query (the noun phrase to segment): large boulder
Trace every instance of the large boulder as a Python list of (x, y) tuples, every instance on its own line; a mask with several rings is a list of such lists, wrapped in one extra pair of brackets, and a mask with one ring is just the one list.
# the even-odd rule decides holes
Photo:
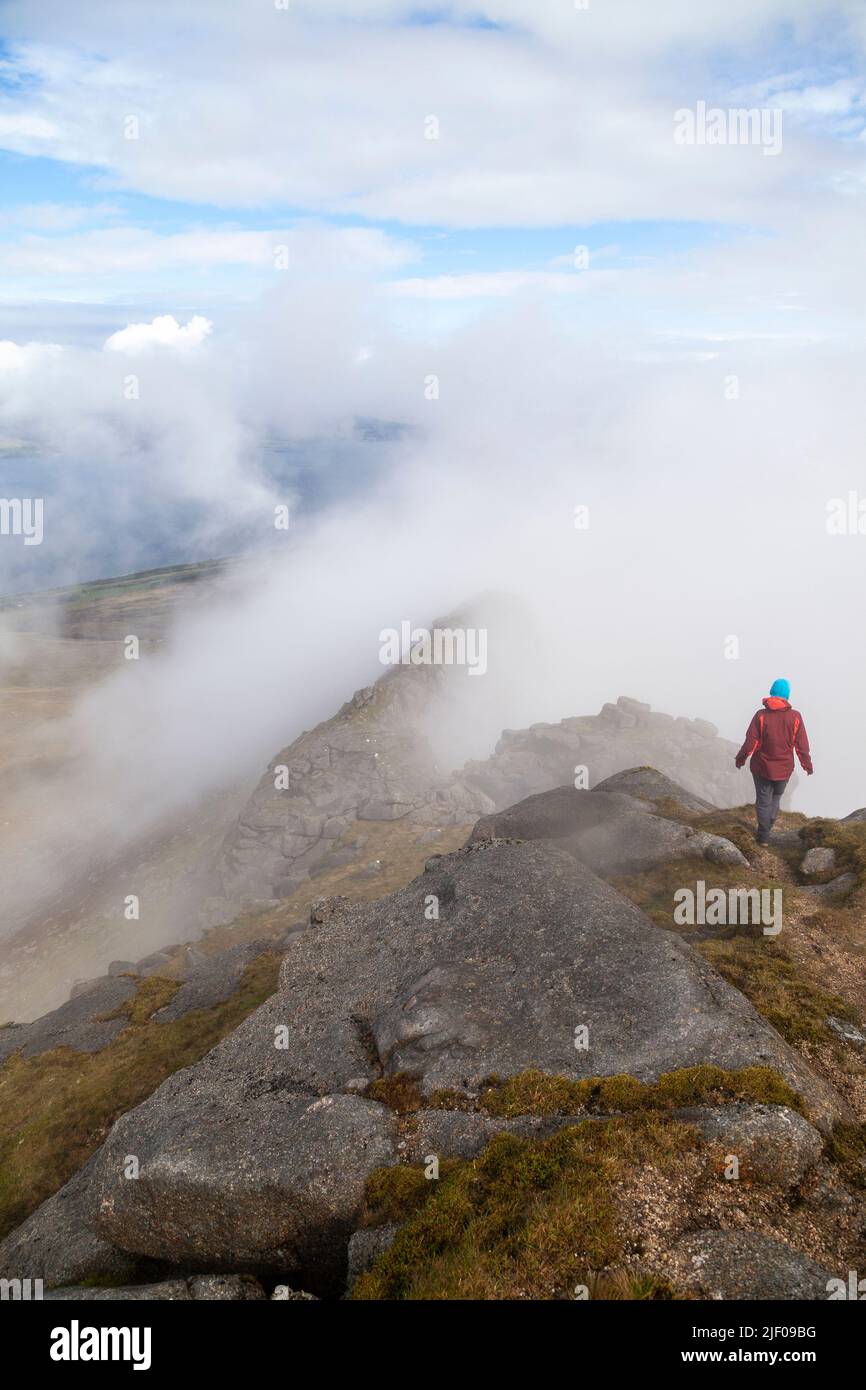
[[(169, 1079), (147, 1101), (118, 1120), (97, 1157), (93, 1221), (106, 1239), (136, 1253), (195, 1267), (272, 1268), (308, 1275), (300, 1281), (317, 1292), (344, 1272), (346, 1247), (369, 1171), (397, 1157), (394, 1116), (359, 1093), (375, 1080), (410, 1071), (424, 1096), (442, 1088), (473, 1092), (491, 1073), (506, 1077), (533, 1067), (576, 1078), (627, 1072), (647, 1082), (670, 1070), (708, 1062), (731, 1069), (760, 1064), (775, 1068), (805, 1099), (816, 1119), (824, 1125), (844, 1108), (833, 1090), (817, 1078), (738, 992), (676, 935), (655, 928), (640, 910), (554, 844), (494, 842), (435, 858), (410, 886), (374, 904), (335, 903), (316, 929), (291, 939), (283, 961), (280, 990), (202, 1061)], [(139, 1159), (139, 1179), (124, 1176), (129, 1154)], [(586, 1025), (590, 1046), (577, 1050), (574, 1032)]]
[[(295, 1086), (287, 1069), (279, 1079), (259, 1075), (255, 1051), (244, 1060), (236, 1053), (231, 1074), (220, 1077), (219, 1062), (191, 1067), (170, 1078), (153, 1096), (116, 1123), (98, 1157), (96, 1208), (102, 1235), (142, 1254), (199, 1269), (229, 1266), (241, 1270), (270, 1268), (308, 1273), (313, 1288), (341, 1283), (346, 1246), (360, 1208), (368, 1173), (396, 1158), (394, 1117), (385, 1107), (353, 1095), (333, 1094), (318, 1096)], [(127, 1155), (135, 1155), (141, 1167), (137, 1181), (126, 1176)], [(267, 1043), (275, 1051), (273, 1029)]]
[(553, 840), (583, 864), (604, 875), (637, 873), (680, 858), (694, 858), (747, 867), (748, 862), (738, 848), (725, 838), (696, 830), (691, 826), (652, 813), (647, 802), (621, 791), (598, 789), (591, 791), (563, 787), (530, 797), (501, 812), (479, 819), (471, 834), (469, 844), (499, 839)]
[(834, 1275), (817, 1265), (812, 1259), (781, 1242), (759, 1233), (737, 1230), (702, 1230), (684, 1237), (676, 1250), (681, 1280), (689, 1288), (707, 1297), (726, 1300), (827, 1300)]
[(652, 804), (661, 801), (673, 801), (685, 810), (699, 815), (709, 813), (717, 809), (711, 802), (689, 791), (652, 766), (643, 766), (626, 769), (606, 778), (595, 786), (595, 791), (620, 792)]

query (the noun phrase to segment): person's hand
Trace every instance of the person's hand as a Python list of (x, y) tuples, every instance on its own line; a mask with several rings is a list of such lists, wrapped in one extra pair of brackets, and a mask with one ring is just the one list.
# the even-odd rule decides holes
[(735, 767), (740, 770), (744, 764), (744, 760), (741, 761), (739, 758), (735, 758)]
[(807, 770), (807, 776), (812, 776), (813, 774), (814, 769), (811, 769)]

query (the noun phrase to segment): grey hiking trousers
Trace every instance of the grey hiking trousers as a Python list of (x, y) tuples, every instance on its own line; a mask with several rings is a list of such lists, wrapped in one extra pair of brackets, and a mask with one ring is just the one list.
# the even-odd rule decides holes
[(768, 837), (777, 817), (781, 801), (789, 779), (777, 780), (766, 779), (753, 773), (756, 795), (756, 811), (759, 837)]

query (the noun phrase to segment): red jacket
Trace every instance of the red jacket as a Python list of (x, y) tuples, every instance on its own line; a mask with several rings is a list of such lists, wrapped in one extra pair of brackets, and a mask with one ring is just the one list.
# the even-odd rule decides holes
[(792, 708), (788, 701), (777, 697), (769, 696), (762, 699), (764, 708), (755, 714), (748, 728), (744, 742), (736, 757), (736, 765), (742, 768), (747, 758), (751, 757), (751, 770), (755, 775), (772, 780), (783, 780), (789, 778), (794, 769), (794, 749), (804, 770), (811, 774), (813, 770), (808, 739), (801, 714)]

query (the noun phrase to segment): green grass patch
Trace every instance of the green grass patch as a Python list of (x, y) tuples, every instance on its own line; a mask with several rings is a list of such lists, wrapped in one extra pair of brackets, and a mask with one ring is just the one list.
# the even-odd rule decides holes
[(101, 1051), (87, 1055), (63, 1046), (25, 1060), (19, 1052), (8, 1058), (0, 1070), (0, 1238), (21, 1223), (39, 1204), (60, 1188), (98, 1148), (111, 1125), (120, 1115), (146, 1099), (168, 1075), (197, 1061), (277, 989), (280, 956), (269, 952), (252, 960), (233, 995), (221, 1004), (191, 1012), (173, 1022), (159, 1023), (151, 1016), (174, 996), (180, 983), (153, 976), (140, 982), (135, 994), (115, 1014), (128, 1018), (128, 1025)]
[(653, 1083), (644, 1083), (627, 1074), (574, 1080), (533, 1070), (528, 1070), (481, 1092), (476, 1107), (489, 1116), (511, 1118), (521, 1115), (618, 1114), (672, 1110), (686, 1106), (744, 1101), (783, 1105), (803, 1111), (803, 1102), (796, 1092), (771, 1068), (759, 1066), (730, 1070), (707, 1064), (664, 1073)]
[(852, 1185), (861, 1188), (866, 1188), (866, 1122), (853, 1123), (836, 1125), (828, 1142), (826, 1151), (829, 1158), (841, 1167), (846, 1178)]
[(422, 1108), (424, 1104), (417, 1078), (409, 1073), (398, 1073), (394, 1075), (377, 1079), (368, 1085), (364, 1093), (367, 1098), (383, 1104), (398, 1114), (411, 1114)]
[(180, 987), (181, 981), (155, 975), (140, 980), (135, 993), (113, 1010), (98, 1016), (98, 1021), (109, 1021), (126, 1018), (131, 1024), (142, 1024), (147, 1022), (155, 1012), (169, 1004)]
[(825, 1018), (831, 1015), (857, 1022), (856, 1016), (843, 998), (822, 989), (807, 979), (779, 941), (764, 937), (757, 939), (739, 937), (731, 940), (706, 940), (699, 943), (697, 948), (714, 969), (746, 996), (758, 1011), (789, 1043), (829, 1041)]
[(443, 1165), (438, 1180), (426, 1180), (421, 1169), (394, 1168), (377, 1171), (370, 1179), (371, 1202), (390, 1219), (404, 1222), (393, 1244), (355, 1284), (351, 1297), (356, 1300), (476, 1300), (573, 1298), (577, 1285), (586, 1285), (598, 1297), (673, 1297), (675, 1292), (662, 1283), (632, 1275), (605, 1280), (597, 1276), (621, 1260), (625, 1241), (616, 1213), (616, 1186), (646, 1166), (663, 1173), (674, 1170), (701, 1141), (693, 1128), (658, 1115), (643, 1114), (609, 1120), (589, 1120), (538, 1143), (506, 1134), (497, 1135), (476, 1159)]
[(645, 1273), (640, 1273), (625, 1269), (616, 1269), (603, 1274), (591, 1276), (586, 1280), (589, 1299), (593, 1301), (680, 1301), (694, 1298), (693, 1294), (679, 1291), (667, 1280)]
[[(418, 1165), (397, 1164), (375, 1170), (370, 1176), (366, 1184), (362, 1223), (366, 1227), (376, 1227), (391, 1223), (403, 1223), (409, 1216), (422, 1207), (431, 1194), (431, 1188), (436, 1184), (425, 1177), (424, 1167)], [(461, 1159), (445, 1159), (440, 1164), (440, 1181), (460, 1165)]]

